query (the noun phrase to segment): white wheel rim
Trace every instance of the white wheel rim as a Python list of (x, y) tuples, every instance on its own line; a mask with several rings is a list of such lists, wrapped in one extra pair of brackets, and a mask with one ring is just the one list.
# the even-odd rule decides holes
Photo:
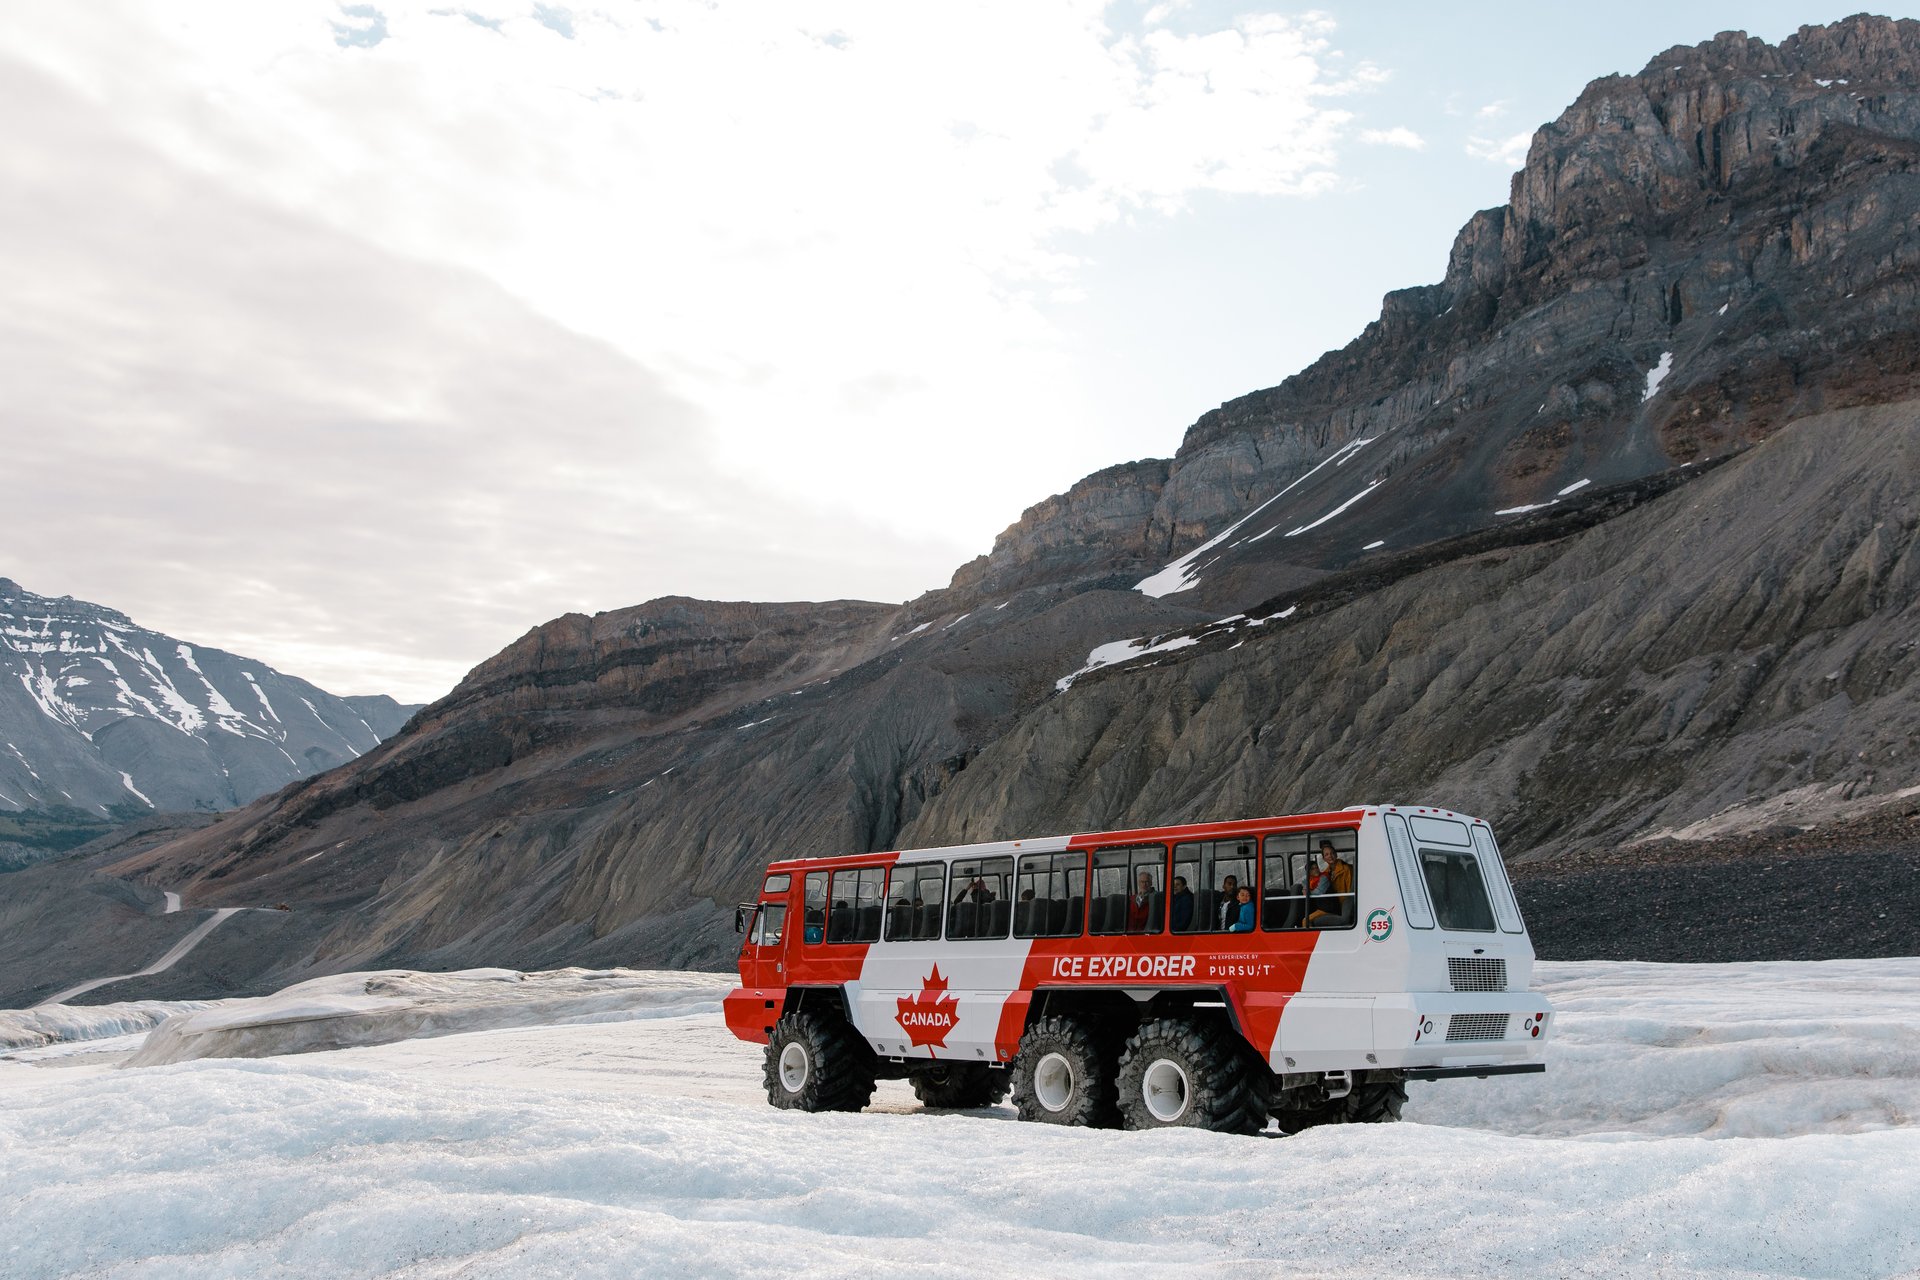
[(1189, 1081), (1184, 1069), (1172, 1060), (1162, 1058), (1154, 1061), (1148, 1068), (1143, 1077), (1143, 1100), (1150, 1114), (1159, 1122), (1170, 1123), (1180, 1118), (1189, 1106)]
[(805, 1086), (809, 1073), (809, 1059), (805, 1048), (798, 1040), (787, 1044), (782, 1050), (778, 1060), (778, 1074), (783, 1089), (789, 1093), (797, 1093)]
[(1036, 1066), (1034, 1074), (1034, 1096), (1046, 1110), (1056, 1113), (1064, 1111), (1072, 1098), (1075, 1081), (1071, 1062), (1062, 1054), (1055, 1052), (1044, 1056)]

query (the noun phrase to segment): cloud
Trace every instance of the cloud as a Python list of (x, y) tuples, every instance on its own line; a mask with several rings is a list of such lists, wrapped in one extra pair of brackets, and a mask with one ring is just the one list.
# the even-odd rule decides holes
[(1358, 136), (1361, 142), (1371, 145), (1381, 145), (1417, 151), (1424, 150), (1427, 144), (1424, 138), (1404, 126), (1399, 126), (1388, 129), (1372, 129), (1362, 130)]
[[(1, 61), (0, 110), (18, 119), (30, 102), (37, 127), (0, 136), (0, 166), (17, 198), (0, 205), (0, 240), (35, 250), (0, 259), (9, 306), (0, 312), (10, 526), (36, 532), (7, 546), (4, 572), (41, 592), (94, 598), (164, 631), (252, 656), (338, 691), (437, 697), (471, 665), (536, 623), (565, 611), (613, 608), (699, 584), (719, 598), (829, 598), (851, 576), (888, 599), (922, 590), (928, 562), (955, 564), (962, 547), (888, 532), (858, 507), (796, 497), (737, 479), (716, 464), (711, 419), (610, 344), (566, 330), (470, 271), (401, 259), (284, 210), (240, 200), (124, 137), (100, 111)], [(104, 166), (141, 201), (98, 207), (76, 170)]]
[(1532, 131), (1526, 131), (1500, 139), (1490, 139), (1478, 136), (1469, 137), (1465, 145), (1466, 154), (1474, 158), (1484, 160), (1512, 169), (1521, 167), (1525, 162), (1532, 138)]
[(1063, 234), (1177, 213), (1197, 195), (1303, 196), (1332, 186), (1351, 119), (1338, 100), (1379, 80), (1370, 66), (1335, 72), (1330, 21), (1260, 16), (1202, 28), (1111, 27), (1098, 0), (1042, 6), (1004, 0), (956, 9), (838, 0), (792, 9), (667, 0), (641, 9), (487, 0), (466, 4), (209, 1), (186, 8), (104, 0), (98, 7), (12, 6), (0, 11), (9, 119), (57, 120), (0, 146), (0, 278), (13, 287), (12, 436), (29, 422), (39, 511), (103, 510), (112, 534), (83, 531), (12, 575), (45, 592), (77, 591), (180, 630), (351, 689), (465, 666), (529, 623), (566, 608), (610, 607), (657, 594), (901, 597), (937, 584), (1036, 497), (1105, 462), (1104, 429), (1044, 308), (1076, 291), (1081, 264), (1060, 248)]
[(1510, 102), (1504, 98), (1484, 104), (1475, 111), (1476, 118), (1487, 120), (1495, 119), (1504, 114), (1510, 106)]

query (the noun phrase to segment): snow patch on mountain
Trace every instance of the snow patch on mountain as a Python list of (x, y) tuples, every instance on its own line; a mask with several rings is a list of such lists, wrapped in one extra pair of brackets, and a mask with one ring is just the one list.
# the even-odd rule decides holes
[(1309, 523), (1290, 530), (1285, 536), (1294, 537), (1320, 527), (1342, 514), (1363, 499), (1384, 481), (1375, 480), (1359, 492), (1324, 515)]
[(1137, 584), (1134, 589), (1158, 599), (1191, 588), (1199, 584), (1199, 562), (1204, 555), (1218, 546), (1253, 518), (1329, 465), (1338, 466), (1378, 437), (1357, 438), (1338, 447), (1333, 453), (1254, 508), (1220, 533)]
[[(0, 763), (0, 808), (21, 809), (69, 802), (104, 815), (136, 798), (143, 809), (231, 808), (315, 771), (359, 756), (404, 723), (408, 709), (381, 699), (383, 730), (375, 730), (353, 705), (305, 682), (217, 650), (196, 647), (136, 626), (124, 615), (70, 597), (42, 598), (0, 578), (0, 733), (10, 744)], [(314, 715), (289, 727), (276, 708), (302, 701)], [(147, 722), (170, 731), (160, 737), (135, 730), (129, 722)], [(259, 709), (250, 715), (237, 709), (236, 700)]]
[(1647, 372), (1642, 398), (1643, 402), (1651, 399), (1657, 392), (1671, 370), (1673, 361), (1673, 352), (1667, 351), (1662, 353), (1656, 365)]
[(1190, 635), (1183, 635), (1164, 640), (1154, 638), (1136, 638), (1110, 642), (1097, 646), (1089, 653), (1086, 663), (1080, 668), (1056, 681), (1056, 691), (1065, 693), (1078, 678), (1100, 668), (1124, 662), (1130, 662), (1158, 653), (1170, 652), (1197, 644), (1199, 639)]

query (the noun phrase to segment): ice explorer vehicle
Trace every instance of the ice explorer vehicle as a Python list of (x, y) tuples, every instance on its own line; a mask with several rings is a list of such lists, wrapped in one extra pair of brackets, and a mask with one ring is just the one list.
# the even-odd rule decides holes
[(765, 1045), (765, 1085), (773, 1106), (809, 1111), (862, 1109), (881, 1078), (907, 1078), (924, 1105), (965, 1109), (1012, 1098), (1022, 1120), (1089, 1126), (1195, 1126), (1231, 1132), (1398, 1119), (1409, 1081), (1538, 1071), (1553, 1008), (1528, 986), (1534, 954), (1488, 823), (1438, 808), (1367, 805), (1332, 812), (771, 863), (756, 901), (738, 909), (740, 985), (723, 1002), (728, 1026), (740, 1038)]

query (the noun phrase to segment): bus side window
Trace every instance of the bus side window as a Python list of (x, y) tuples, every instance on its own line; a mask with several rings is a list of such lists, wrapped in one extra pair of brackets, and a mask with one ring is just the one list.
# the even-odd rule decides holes
[(1297, 929), (1303, 925), (1306, 917), (1306, 873), (1309, 837), (1305, 834), (1269, 835), (1264, 842), (1264, 859), (1262, 927), (1267, 930)]
[(946, 922), (946, 938), (951, 939), (1003, 939), (1007, 937), (1014, 904), (1010, 901), (1013, 861), (1009, 856), (957, 861), (952, 864), (947, 893), (949, 898)]
[(1252, 890), (1254, 901), (1258, 902), (1256, 844), (1252, 837), (1176, 845), (1174, 853), (1174, 874), (1186, 879), (1195, 899), (1189, 920), (1188, 932), (1224, 932), (1240, 918), (1232, 900), (1242, 886)]
[(821, 871), (806, 874), (804, 882), (804, 941), (809, 944), (815, 944), (825, 941), (827, 923), (828, 873)]
[(1097, 850), (1093, 857), (1093, 881), (1087, 910), (1089, 934), (1159, 933), (1163, 925), (1165, 901), (1164, 880), (1166, 851), (1164, 845), (1147, 845)]
[(879, 941), (881, 931), (885, 869), (880, 867), (840, 869), (832, 873), (830, 895), (832, 902), (827, 914), (827, 941), (855, 943)]
[(1087, 854), (1081, 852), (1028, 855), (1019, 860), (1016, 882), (1017, 897), (1012, 910), (1014, 934), (1017, 938), (1079, 936), (1083, 932), (1086, 895)]
[(944, 901), (946, 864), (937, 862), (894, 867), (889, 877), (886, 920), (886, 938), (890, 941), (939, 939)]
[[(1354, 927), (1357, 911), (1357, 831), (1347, 830), (1313, 832), (1309, 837), (1307, 884), (1304, 927), (1316, 929)], [(1325, 863), (1329, 845), (1333, 861), (1331, 868)]]

